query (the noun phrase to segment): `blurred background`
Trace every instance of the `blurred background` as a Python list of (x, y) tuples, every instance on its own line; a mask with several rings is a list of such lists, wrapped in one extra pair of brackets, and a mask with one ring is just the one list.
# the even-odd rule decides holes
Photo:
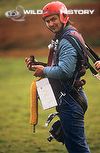
[[(5, 12), (7, 11), (16, 9), (17, 6), (20, 5), (24, 7), (24, 9), (33, 10), (40, 10), (47, 2), (51, 2), (49, 0), (39, 1), (41, 0), (35, 1), (37, 0), (16, 0), (18, 1), (9, 0), (9, 2), (6, 0), (1, 0), (0, 3), (0, 55), (3, 50), (4, 53), (8, 51), (12, 52), (13, 54), (16, 53), (15, 50), (17, 50), (17, 53), (21, 54), (27, 50), (28, 50), (29, 53), (32, 49), (32, 52), (36, 51), (37, 49), (46, 51), (44, 50), (46, 49), (52, 35), (52, 33), (47, 30), (41, 18), (41, 15), (36, 15), (34, 14), (30, 15), (26, 15), (25, 20), (24, 22), (13, 21), (9, 18), (5, 17)], [(99, 31), (100, 25), (100, 2), (97, 0), (84, 0), (83, 2), (79, 0), (70, 0), (66, 1), (62, 0), (66, 5), (68, 9), (82, 9), (86, 10), (87, 9), (94, 10), (94, 12), (91, 16), (91, 14), (80, 15), (78, 14), (70, 15), (71, 20), (78, 29), (85, 39), (93, 48), (95, 47), (97, 52), (98, 51), (99, 51), (98, 47), (100, 46), (100, 40), (99, 42), (100, 34), (100, 29)], [(42, 51), (40, 52), (43, 53)]]
[[(39, 120), (36, 131), (36, 135), (32, 133), (32, 128), (29, 123), (30, 109), (30, 85), (34, 78), (33, 73), (28, 71), (25, 65), (24, 60), (26, 56), (35, 55), (37, 59), (43, 61), (47, 61), (48, 49), (47, 47), (53, 35), (49, 30), (47, 30), (41, 18), (41, 15), (34, 14), (25, 16), (25, 21), (20, 22), (18, 21), (13, 21), (12, 19), (5, 16), (5, 12), (12, 10), (16, 10), (16, 7), (20, 5), (26, 10), (41, 10), (44, 5), (52, 1), (48, 0), (11, 0), (0, 0), (0, 153), (35, 153), (43, 152), (54, 153), (65, 153), (66, 151), (65, 147), (61, 144), (55, 141), (49, 143), (46, 139), (48, 136), (48, 131), (50, 127), (46, 128), (44, 126), (47, 117), (50, 113), (55, 111), (54, 109), (45, 111), (43, 111), (41, 104), (39, 101)], [(82, 15), (76, 14), (70, 16), (71, 21), (73, 22), (75, 27), (77, 27), (79, 31), (83, 36), (85, 40), (94, 50), (100, 56), (100, 0), (83, 0), (85, 1), (77, 0), (60, 0), (64, 2), (68, 9), (86, 9), (94, 10), (93, 14)], [(85, 117), (85, 123), (87, 139), (92, 153), (99, 153), (100, 151), (100, 114), (99, 104), (100, 100), (100, 82), (95, 78), (91, 74), (88, 69), (85, 79), (88, 81), (84, 88), (87, 95), (88, 95), (89, 107)]]

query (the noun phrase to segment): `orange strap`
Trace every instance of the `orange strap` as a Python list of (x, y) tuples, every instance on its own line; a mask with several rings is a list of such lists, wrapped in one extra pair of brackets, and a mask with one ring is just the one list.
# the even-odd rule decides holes
[[(34, 80), (31, 85), (30, 92), (30, 125), (31, 123), (34, 127), (34, 130), (35, 130), (35, 126), (38, 122), (38, 103), (37, 92), (36, 85), (36, 81)], [(34, 131), (34, 132), (35, 132), (35, 131)]]

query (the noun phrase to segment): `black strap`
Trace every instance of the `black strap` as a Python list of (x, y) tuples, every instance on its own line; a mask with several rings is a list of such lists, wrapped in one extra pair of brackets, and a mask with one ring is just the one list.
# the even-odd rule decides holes
[(86, 42), (85, 44), (88, 51), (91, 55), (92, 58), (93, 56), (94, 60), (92, 60), (94, 63), (99, 60), (100, 60), (100, 57), (94, 52), (92, 48), (90, 48), (90, 47)]

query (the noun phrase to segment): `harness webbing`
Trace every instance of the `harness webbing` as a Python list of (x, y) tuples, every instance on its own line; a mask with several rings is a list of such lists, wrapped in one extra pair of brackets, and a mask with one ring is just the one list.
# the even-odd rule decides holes
[[(99, 58), (95, 53), (93, 54), (91, 53), (94, 51), (90, 52), (89, 53), (90, 49), (90, 48), (86, 45), (89, 49), (85, 49), (87, 48), (80, 42), (78, 38), (72, 35), (71, 35), (67, 34), (69, 35), (64, 35), (63, 38), (67, 39), (78, 52), (78, 54), (82, 57), (80, 58), (84, 59), (84, 52), (87, 56), (88, 54), (88, 56), (93, 62), (93, 63), (98, 60), (99, 60)], [(93, 75), (97, 75), (98, 73), (94, 68), (89, 62), (89, 60), (87, 60), (87, 63), (86, 63), (88, 67), (92, 73)], [(76, 43), (77, 42), (78, 42), (78, 44)], [(78, 45), (79, 44), (79, 47)], [(94, 55), (95, 54), (95, 57)], [(76, 40), (76, 42), (75, 41)]]
[(100, 57), (91, 49), (87, 43), (85, 43), (85, 45), (88, 51), (86, 52), (90, 53), (90, 56), (92, 57), (89, 57), (94, 59), (92, 59), (93, 63), (94, 63), (99, 60), (100, 60)]

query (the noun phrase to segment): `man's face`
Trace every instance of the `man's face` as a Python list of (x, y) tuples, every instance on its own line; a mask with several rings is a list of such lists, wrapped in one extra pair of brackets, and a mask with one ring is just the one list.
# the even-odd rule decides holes
[(47, 17), (46, 16), (45, 21), (46, 25), (48, 29), (52, 31), (53, 33), (57, 33), (62, 29), (63, 25), (60, 20), (59, 16), (57, 15), (52, 15)]

